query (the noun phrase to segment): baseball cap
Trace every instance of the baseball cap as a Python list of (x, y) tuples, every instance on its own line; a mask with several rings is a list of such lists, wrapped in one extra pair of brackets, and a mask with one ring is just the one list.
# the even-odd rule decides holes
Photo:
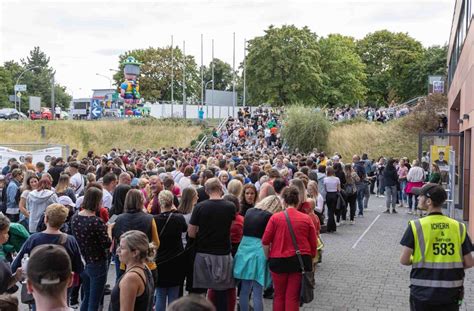
[(75, 204), (69, 196), (63, 195), (58, 198), (58, 203), (63, 205), (67, 207), (68, 206), (75, 207)]
[(441, 204), (447, 199), (447, 195), (445, 190), (441, 185), (432, 183), (428, 183), (422, 187), (413, 187), (410, 192), (416, 195), (422, 195), (433, 200), (435, 202)]
[(193, 182), (197, 182), (199, 178), (199, 175), (197, 174), (192, 174), (190, 178)]
[(72, 270), (70, 257), (62, 246), (51, 244), (45, 244), (35, 247), (31, 254), (28, 264), (27, 275), (28, 279), (37, 284), (46, 285), (51, 285), (58, 284), (67, 280), (71, 275)]

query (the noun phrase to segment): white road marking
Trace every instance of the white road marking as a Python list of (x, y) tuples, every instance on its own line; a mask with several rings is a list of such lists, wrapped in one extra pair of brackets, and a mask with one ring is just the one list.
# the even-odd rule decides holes
[(352, 249), (355, 249), (356, 248), (358, 244), (363, 238), (371, 228), (381, 215), (379, 214), (373, 221), (369, 226), (363, 233), (359, 238), (354, 244), (352, 247)]

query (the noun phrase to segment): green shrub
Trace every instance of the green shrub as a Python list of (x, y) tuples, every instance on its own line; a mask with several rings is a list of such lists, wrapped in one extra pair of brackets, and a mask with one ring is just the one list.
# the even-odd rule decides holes
[(317, 147), (320, 150), (324, 150), (327, 148), (328, 138), (331, 126), (330, 122), (326, 118), (323, 113), (317, 111), (313, 108), (307, 107), (299, 104), (291, 106), (287, 109), (286, 114), (283, 118), (283, 123), (282, 134), (285, 141), (291, 149), (297, 148), (303, 152), (308, 152)]

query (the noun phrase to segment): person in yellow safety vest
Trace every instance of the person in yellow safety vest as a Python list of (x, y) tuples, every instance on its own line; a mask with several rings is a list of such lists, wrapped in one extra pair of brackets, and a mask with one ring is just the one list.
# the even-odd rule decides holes
[(407, 229), (400, 243), (403, 247), (400, 263), (404, 265), (412, 265), (410, 276), (410, 310), (428, 310), (432, 311), (439, 310), (447, 311), (459, 310), (463, 297), (463, 280), (465, 275), (464, 270), (470, 268), (474, 265), (474, 259), (471, 253), (474, 249), (467, 233), (465, 224), (443, 215), (441, 208), (447, 197), (446, 191), (441, 185), (429, 183), (422, 187), (412, 188), (412, 193), (418, 196), (419, 203), (418, 207), (429, 212), (426, 217), (410, 221)]

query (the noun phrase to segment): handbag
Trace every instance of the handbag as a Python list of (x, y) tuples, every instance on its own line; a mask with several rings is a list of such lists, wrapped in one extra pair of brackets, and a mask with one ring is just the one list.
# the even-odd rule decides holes
[(298, 260), (300, 265), (302, 276), (301, 282), (300, 297), (300, 306), (305, 303), (310, 303), (314, 298), (314, 290), (315, 286), (312, 280), (314, 279), (314, 271), (305, 271), (303, 260), (296, 240), (295, 234), (288, 215), (286, 209), (284, 212), (292, 240)]
[(336, 211), (337, 210), (343, 210), (346, 205), (346, 203), (341, 192), (337, 192), (338, 199), (337, 197)]

